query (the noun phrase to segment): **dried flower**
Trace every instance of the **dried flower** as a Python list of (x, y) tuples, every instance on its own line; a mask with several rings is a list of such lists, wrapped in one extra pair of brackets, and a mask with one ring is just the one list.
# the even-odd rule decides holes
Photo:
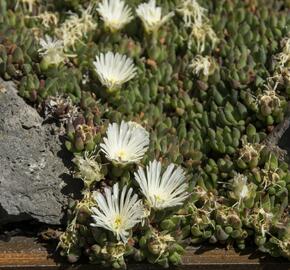
[(63, 41), (64, 46), (67, 51), (70, 48), (75, 49), (75, 44), (78, 42), (82, 42), (83, 37), (85, 37), (89, 32), (94, 30), (95, 29), (97, 25), (93, 18), (93, 7), (94, 6), (90, 5), (89, 6), (86, 10), (82, 10), (82, 13), (80, 17), (76, 14), (72, 13), (71, 15), (56, 31), (58, 35)]
[(34, 12), (33, 11), (33, 7), (37, 2), (37, 0), (18, 0), (15, 7), (16, 8), (18, 7), (21, 2), (25, 7), (27, 6), (30, 13)]
[(101, 172), (101, 165), (96, 161), (96, 157), (93, 155), (90, 156), (86, 151), (84, 157), (77, 155), (73, 160), (73, 161), (76, 165), (78, 169), (76, 176), (81, 178), (84, 182), (88, 184), (88, 186), (92, 183), (96, 181), (102, 181), (100, 180), (104, 179), (104, 175)]
[(199, 75), (202, 73), (204, 76), (208, 76), (213, 74), (218, 67), (216, 62), (213, 57), (207, 56), (197, 55), (192, 61), (189, 67), (192, 68), (194, 74)]
[(177, 8), (177, 12), (181, 13), (183, 15), (183, 19), (186, 27), (190, 27), (194, 24), (196, 24), (201, 25), (203, 22), (208, 20), (205, 14), (207, 11), (206, 9), (200, 6), (196, 0), (186, 0), (181, 2), (183, 3)]
[[(199, 53), (200, 53), (204, 52), (207, 39), (211, 44), (211, 48), (214, 48), (218, 42), (218, 39), (216, 34), (213, 30), (211, 26), (207, 23), (202, 23), (204, 24), (194, 24), (193, 23), (191, 32), (190, 37), (195, 39), (196, 44), (196, 48)], [(189, 40), (188, 46), (191, 47), (192, 43), (192, 40)]]
[(234, 177), (232, 186), (233, 188), (234, 194), (238, 197), (242, 199), (246, 198), (248, 196), (249, 190), (247, 186), (247, 177), (241, 174), (238, 174)]
[(283, 68), (290, 60), (290, 38), (284, 38), (281, 43), (282, 43), (283, 49), (283, 51), (276, 56), (277, 62), (278, 60), (279, 68)]

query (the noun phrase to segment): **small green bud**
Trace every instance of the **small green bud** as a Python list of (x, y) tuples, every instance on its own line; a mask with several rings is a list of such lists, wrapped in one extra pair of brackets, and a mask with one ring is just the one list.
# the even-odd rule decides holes
[(177, 226), (169, 219), (166, 219), (162, 221), (160, 225), (162, 230), (171, 231)]
[(180, 255), (176, 252), (175, 252), (169, 256), (169, 260), (173, 265), (177, 265), (181, 264), (182, 260)]

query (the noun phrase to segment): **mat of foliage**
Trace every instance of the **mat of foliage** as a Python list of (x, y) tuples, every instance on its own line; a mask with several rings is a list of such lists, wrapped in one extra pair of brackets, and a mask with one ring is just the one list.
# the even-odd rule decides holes
[(263, 145), (263, 141), (276, 125), (284, 120), (290, 93), (290, 2), (275, 0), (206, 0), (202, 1), (190, 0), (125, 0), (65, 0), (61, 1), (39, 0), (0, 0), (0, 77), (17, 82), (20, 95), (38, 109), (46, 119), (52, 119), (60, 125), (60, 134), (66, 137), (65, 147), (74, 154), (75, 169), (74, 178), (83, 179), (83, 198), (68, 205), (68, 227), (60, 238), (59, 251), (71, 262), (77, 262), (81, 256), (87, 256), (91, 262), (124, 269), (130, 260), (146, 261), (166, 267), (180, 263), (182, 254), (187, 246), (208, 242), (234, 246), (242, 250), (248, 245), (256, 245), (261, 251), (290, 259), (290, 231), (289, 208), (290, 174), (287, 164), (280, 155)]

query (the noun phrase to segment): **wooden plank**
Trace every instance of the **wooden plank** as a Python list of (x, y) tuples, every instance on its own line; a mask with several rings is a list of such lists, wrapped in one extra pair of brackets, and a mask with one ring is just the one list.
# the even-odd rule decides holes
[[(221, 248), (209, 247), (192, 248), (186, 252), (183, 258), (183, 265), (173, 269), (188, 270), (217, 270), (221, 269), (225, 270), (229, 269), (240, 270), (261, 270), (259, 269), (272, 270), (278, 268), (277, 270), (290, 270), (290, 262), (280, 258), (272, 258), (269, 256), (253, 250), (247, 250), (246, 252), (238, 253), (232, 249), (228, 250)], [(24, 270), (35, 269), (48, 270), (65, 269), (70, 270), (74, 269), (81, 270), (86, 270), (95, 269), (93, 270), (103, 269), (103, 267), (85, 264), (72, 266), (68, 264), (61, 258), (58, 255), (51, 246), (38, 243), (36, 238), (19, 237), (14, 237), (8, 242), (0, 241), (0, 270)], [(158, 267), (146, 264), (130, 264), (128, 269), (141, 270), (160, 269)]]

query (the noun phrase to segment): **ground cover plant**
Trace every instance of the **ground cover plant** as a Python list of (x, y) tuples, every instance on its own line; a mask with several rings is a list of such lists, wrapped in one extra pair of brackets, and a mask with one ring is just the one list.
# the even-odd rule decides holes
[(202, 1), (190, 0), (98, 0), (67, 0), (61, 1), (39, 0), (0, 0), (0, 76), (6, 80), (14, 80), (22, 97), (39, 111), (45, 118), (58, 123), (60, 136), (64, 136), (66, 149), (74, 155), (74, 178), (83, 180), (82, 198), (68, 204), (68, 226), (59, 241), (59, 251), (71, 262), (76, 262), (82, 257), (87, 257), (90, 262), (123, 269), (129, 261), (156, 263), (164, 267), (179, 264), (186, 246), (204, 243), (232, 245), (241, 250), (254, 245), (264, 252), (290, 259), (290, 229), (289, 208), (290, 172), (284, 156), (278, 148), (265, 144), (266, 137), (286, 116), (290, 92), (290, 2), (273, 0), (206, 0)]

